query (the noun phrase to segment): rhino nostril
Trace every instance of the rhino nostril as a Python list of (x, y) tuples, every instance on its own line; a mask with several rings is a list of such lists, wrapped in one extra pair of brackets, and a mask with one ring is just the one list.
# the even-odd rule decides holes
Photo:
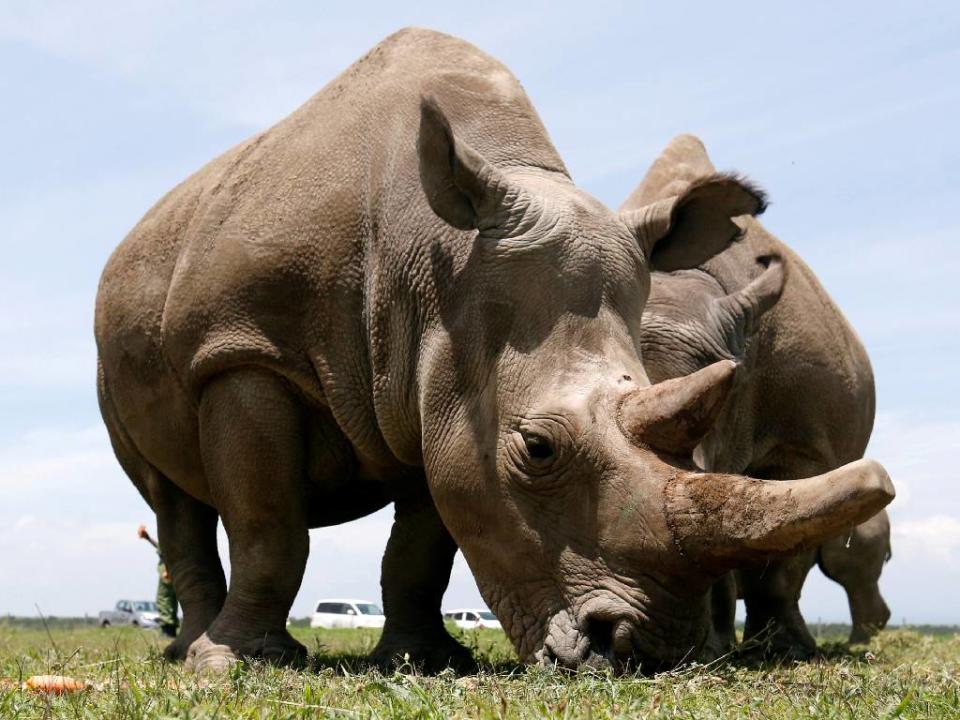
[(590, 648), (592, 652), (608, 659), (612, 658), (614, 623), (611, 621), (592, 617), (587, 619), (586, 628), (586, 633), (589, 640)]
[(635, 661), (636, 648), (634, 642), (633, 630), (630, 621), (622, 618), (616, 619), (608, 619), (594, 616), (588, 618), (585, 625), (585, 630), (589, 643), (590, 654), (595, 657), (599, 656), (610, 662), (614, 663), (619, 667), (626, 667)]

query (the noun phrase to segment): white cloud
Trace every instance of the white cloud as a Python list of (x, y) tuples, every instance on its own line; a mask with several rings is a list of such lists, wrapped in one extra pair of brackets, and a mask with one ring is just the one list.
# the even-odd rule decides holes
[(960, 567), (960, 528), (960, 519), (951, 515), (939, 514), (927, 517), (894, 523), (893, 535), (897, 557), (903, 556), (904, 560), (919, 556), (948, 564), (953, 567)]
[[(891, 540), (893, 557), (885, 566), (880, 581), (880, 589), (893, 615), (892, 622), (957, 624), (958, 619), (955, 599), (960, 585), (960, 515), (937, 513), (903, 520), (893, 519)], [(802, 608), (807, 621), (815, 621), (819, 616), (828, 621), (849, 619), (845, 594), (841, 588), (821, 575), (815, 567), (804, 589)]]
[[(6, 579), (0, 587), (0, 613), (34, 614), (36, 604), (48, 615), (80, 615), (108, 607), (119, 597), (151, 597), (156, 586), (154, 551), (135, 536), (140, 522), (156, 527), (152, 513), (117, 464), (102, 424), (84, 428), (50, 428), (23, 433), (0, 448), (0, 576)], [(311, 531), (311, 552), (301, 590), (292, 612), (298, 616), (309, 614), (317, 598), (326, 595), (353, 595), (378, 600), (380, 564), (392, 523), (392, 507), (345, 525)], [(472, 577), (460, 560), (447, 595), (451, 602), (475, 604), (479, 599)], [(221, 525), (219, 536), (225, 570), (229, 573), (228, 545)]]
[(11, 442), (0, 447), (0, 490), (8, 497), (54, 497), (53, 493), (81, 486), (86, 493), (100, 494), (107, 488), (115, 487), (118, 479), (126, 480), (113, 456), (105, 428), (100, 426), (78, 429), (54, 429), (34, 430), (22, 434)]
[(866, 454), (880, 461), (889, 472), (897, 491), (897, 497), (889, 509), (895, 519), (907, 519), (915, 514), (947, 510), (960, 513), (960, 496), (956, 491), (955, 479), (949, 471), (955, 462), (956, 449), (960, 446), (960, 421), (949, 419), (930, 419), (916, 412), (904, 413), (882, 412), (877, 415), (873, 435)]
[[(164, 61), (177, 60), (172, 51), (179, 50), (185, 64), (203, 55), (224, 42), (210, 33), (204, 42), (182, 43), (185, 36), (228, 24), (231, 18), (243, 12), (250, 3), (210, 4), (202, 6), (182, 1), (127, 3), (114, 0), (101, 0), (80, 5), (62, 0), (40, 0), (36, 2), (6, 5), (0, 15), (0, 38), (21, 43), (56, 57), (93, 66), (111, 74), (126, 75), (153, 73), (163, 69)], [(171, 72), (170, 82), (188, 82), (187, 78), (178, 76), (176, 65), (166, 65)]]
[[(305, 5), (289, 13), (276, 12), (265, 15), (258, 3), (200, 4), (183, 2), (130, 4), (111, 1), (80, 5), (49, 0), (10, 7), (0, 19), (0, 36), (27, 44), (53, 56), (88, 65), (103, 73), (137, 79), (138, 84), (151, 84), (174, 94), (212, 124), (260, 128), (275, 122), (298, 106), (381, 38), (407, 24), (416, 24), (417, 16), (400, 8), (379, 8), (372, 18), (326, 6)], [(495, 21), (484, 11), (470, 24), (474, 32), (504, 40), (525, 16), (528, 25), (538, 19), (535, 13), (520, 14), (513, 7), (510, 22)], [(461, 14), (437, 9), (429, 14), (440, 24)]]
[(17, 532), (24, 530), (36, 522), (36, 516), (29, 514), (20, 517), (14, 524), (13, 529)]
[[(305, 20), (302, 24), (263, 21), (246, 23), (249, 3), (196, 5), (192, 3), (137, 3), (103, 2), (83, 4), (50, 1), (22, 4), (6, 9), (0, 21), (0, 37), (20, 42), (55, 57), (85, 65), (104, 75), (136, 79), (138, 84), (152, 85), (162, 92), (175, 95), (212, 121), (225, 124), (258, 126), (279, 119), (319, 88), (314, 84), (301, 86), (319, 62), (306, 54), (309, 50), (321, 62), (337, 52), (316, 53), (308, 39), (318, 37), (316, 21)], [(327, 27), (321, 35), (336, 46), (337, 40)], [(319, 76), (326, 80), (336, 68), (324, 69)]]
[(93, 389), (96, 377), (96, 351), (92, 338), (88, 343), (79, 342), (54, 349), (34, 346), (18, 347), (0, 355), (0, 386), (16, 386), (19, 391), (26, 385), (48, 389), (59, 387), (75, 388), (86, 385)]

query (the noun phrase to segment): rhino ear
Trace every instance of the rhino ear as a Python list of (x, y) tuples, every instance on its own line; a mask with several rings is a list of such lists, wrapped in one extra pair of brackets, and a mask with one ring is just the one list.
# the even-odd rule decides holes
[(447, 118), (434, 97), (425, 95), (421, 99), (421, 120), (417, 143), (420, 179), (428, 201), (434, 212), (452, 226), (464, 230), (496, 226), (502, 217), (509, 184), (500, 172), (467, 144), (456, 137)]
[(636, 209), (663, 199), (679, 196), (685, 188), (698, 179), (715, 174), (716, 170), (709, 157), (702, 141), (694, 135), (682, 134), (673, 138), (650, 167), (640, 184), (631, 194), (623, 204), (621, 210)]
[(758, 215), (766, 209), (766, 197), (764, 192), (747, 181), (730, 174), (716, 174), (694, 181), (677, 197), (663, 199), (637, 209), (622, 212), (621, 217), (633, 231), (650, 263), (652, 269), (666, 272), (696, 267), (723, 250), (741, 231), (731, 219), (743, 215)]

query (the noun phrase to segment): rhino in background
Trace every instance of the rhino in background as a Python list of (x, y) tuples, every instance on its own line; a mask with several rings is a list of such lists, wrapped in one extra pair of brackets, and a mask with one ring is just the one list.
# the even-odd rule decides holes
[[(386, 623), (373, 657), (384, 663), (402, 655), (428, 668), (469, 664), (469, 653), (445, 631), (439, 607), (458, 545), (522, 660), (657, 668), (692, 658), (708, 634), (707, 592), (728, 569), (824, 539), (874, 514), (894, 497), (891, 482), (880, 465), (866, 460), (818, 477), (782, 483), (698, 472), (684, 457), (708, 429), (730, 386), (734, 366), (728, 360), (651, 388), (640, 357), (640, 327), (651, 267), (696, 267), (736, 236), (731, 218), (759, 211), (763, 201), (751, 188), (723, 175), (704, 178), (676, 196), (620, 217), (575, 186), (520, 85), (504, 66), (460, 39), (412, 28), (384, 40), (285, 120), (215, 159), (160, 200), (113, 253), (101, 277), (96, 310), (100, 405), (118, 460), (157, 515), (162, 550), (184, 610), (183, 633), (165, 652), (199, 669), (223, 670), (241, 656), (296, 663), (307, 652), (284, 628), (308, 556), (308, 528), (348, 522), (393, 502), (396, 517), (380, 571)], [(217, 516), (227, 530), (232, 571), (228, 590), (216, 549)]]
[[(874, 383), (870, 363), (861, 342), (807, 265), (752, 217), (737, 218), (743, 237), (698, 268), (667, 273), (654, 272), (643, 322), (642, 355), (650, 379), (655, 383), (687, 375), (725, 359), (740, 363), (727, 404), (694, 455), (698, 465), (710, 471), (740, 473), (776, 481), (826, 472), (863, 457), (872, 429), (875, 405)], [(797, 604), (805, 577), (814, 563), (846, 590), (852, 617), (851, 642), (863, 642), (885, 625), (890, 613), (878, 589), (878, 580), (889, 554), (889, 522), (885, 511), (818, 547), (760, 568), (742, 568), (739, 579), (747, 610), (745, 640), (769, 631), (769, 648), (779, 655), (805, 658), (817, 650)], [(625, 212), (682, 192), (684, 187), (716, 173), (700, 140), (687, 134), (672, 141), (622, 208)], [(715, 633), (713, 652), (721, 653), (733, 646), (736, 590), (732, 575), (717, 585), (712, 598)]]

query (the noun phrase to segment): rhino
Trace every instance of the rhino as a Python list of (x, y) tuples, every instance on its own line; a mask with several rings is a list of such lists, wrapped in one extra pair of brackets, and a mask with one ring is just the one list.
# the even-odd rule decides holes
[[(779, 480), (826, 472), (863, 457), (873, 426), (875, 406), (874, 378), (863, 344), (809, 267), (753, 217), (736, 218), (743, 236), (698, 268), (653, 274), (642, 326), (642, 353), (648, 376), (655, 383), (688, 375), (725, 359), (739, 364), (727, 404), (694, 453), (699, 466), (714, 472), (742, 473), (759, 478)], [(797, 605), (805, 578), (814, 563), (846, 590), (852, 617), (851, 642), (865, 642), (891, 615), (878, 589), (878, 579), (890, 554), (889, 521), (884, 510), (864, 523), (816, 547), (762, 568), (743, 568), (738, 575), (747, 610), (745, 640), (763, 633), (767, 650), (790, 657), (808, 657), (817, 650)], [(702, 143), (695, 136), (683, 135), (673, 139), (620, 210), (627, 212), (676, 195), (686, 186), (717, 173)], [(715, 630), (712, 651), (719, 654), (733, 647), (736, 587), (731, 576), (716, 586), (712, 600)]]
[[(739, 231), (731, 219), (761, 211), (762, 195), (731, 176), (711, 176), (667, 200), (621, 216), (576, 187), (519, 82), (502, 64), (464, 41), (428, 30), (407, 29), (385, 39), (283, 121), (216, 158), (161, 199), (119, 245), (106, 264), (98, 290), (95, 326), (100, 407), (119, 463), (157, 515), (160, 545), (183, 609), (182, 633), (164, 652), (197, 671), (221, 671), (243, 657), (299, 664), (307, 652), (284, 628), (307, 561), (309, 528), (345, 523), (393, 503), (394, 522), (380, 569), (386, 624), (371, 659), (384, 664), (400, 656), (425, 669), (470, 666), (470, 653), (446, 632), (439, 608), (458, 546), (523, 662), (653, 668), (692, 658), (709, 631), (706, 600), (710, 585), (734, 566), (824, 540), (878, 512), (895, 494), (881, 465), (864, 460), (819, 476), (782, 483), (698, 471), (683, 455), (705, 433), (732, 382), (735, 364), (725, 360), (686, 377), (651, 386), (641, 359), (641, 322), (652, 269), (696, 267), (728, 244)], [(227, 531), (232, 572), (227, 588), (215, 544), (218, 517)]]

